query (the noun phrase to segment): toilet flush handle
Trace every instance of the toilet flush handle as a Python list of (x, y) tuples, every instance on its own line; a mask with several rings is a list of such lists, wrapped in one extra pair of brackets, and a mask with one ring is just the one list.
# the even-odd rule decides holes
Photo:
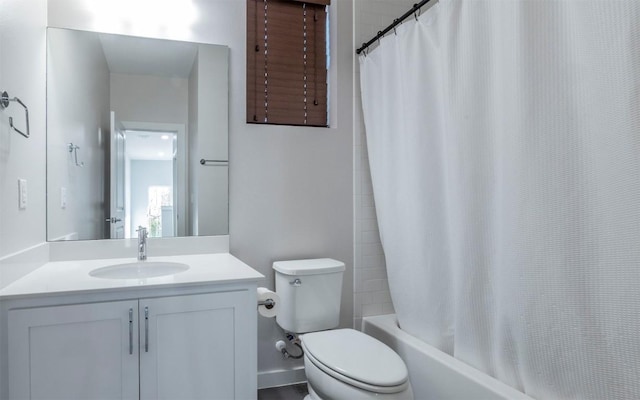
[(288, 282), (291, 284), (289, 285), (296, 286), (300, 286), (302, 285), (302, 281), (298, 278), (294, 279), (295, 280)]

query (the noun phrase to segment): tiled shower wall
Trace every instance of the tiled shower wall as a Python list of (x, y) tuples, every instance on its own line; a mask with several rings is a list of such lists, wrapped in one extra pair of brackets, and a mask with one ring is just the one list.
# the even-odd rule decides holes
[[(354, 220), (354, 328), (360, 329), (362, 317), (367, 316), (386, 314), (394, 312), (389, 292), (384, 254), (380, 241), (370, 174), (360, 92), (359, 64), (357, 58), (355, 63), (354, 98)], [(367, 41), (410, 8), (416, 0), (354, 0), (354, 35), (356, 46)]]

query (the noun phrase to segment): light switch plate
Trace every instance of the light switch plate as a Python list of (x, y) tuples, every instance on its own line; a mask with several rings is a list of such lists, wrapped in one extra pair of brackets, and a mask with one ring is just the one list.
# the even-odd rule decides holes
[(26, 179), (18, 179), (18, 198), (19, 202), (18, 203), (19, 209), (26, 209), (27, 207), (27, 183)]
[(66, 209), (67, 203), (67, 191), (66, 187), (61, 187), (60, 192), (60, 205), (61, 209)]

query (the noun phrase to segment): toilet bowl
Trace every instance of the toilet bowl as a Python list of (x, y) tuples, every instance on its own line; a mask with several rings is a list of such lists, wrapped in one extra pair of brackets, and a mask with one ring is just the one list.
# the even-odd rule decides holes
[(304, 362), (309, 392), (308, 400), (347, 399), (359, 400), (364, 399), (413, 400), (413, 395), (405, 364), (396, 353), (383, 343), (361, 332), (351, 329), (340, 329), (306, 334), (302, 338), (302, 346), (304, 350)]
[(276, 317), (277, 324), (290, 333), (300, 334), (304, 357), (305, 373), (307, 378), (309, 394), (306, 400), (357, 400), (361, 399), (412, 400), (413, 395), (408, 376), (408, 371), (402, 359), (390, 348), (376, 339), (354, 329), (335, 329), (339, 323), (342, 278), (345, 267), (343, 262), (326, 258), (320, 259), (281, 261), (274, 263), (276, 291), (279, 295), (281, 308)]

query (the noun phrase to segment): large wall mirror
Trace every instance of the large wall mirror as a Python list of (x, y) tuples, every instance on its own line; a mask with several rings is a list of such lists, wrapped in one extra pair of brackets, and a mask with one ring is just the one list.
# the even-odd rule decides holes
[(135, 237), (137, 226), (145, 226), (152, 237), (228, 234), (228, 67), (229, 49), (225, 46), (152, 39), (55, 28), (47, 29), (47, 237), (49, 241), (67, 240), (114, 239)]

